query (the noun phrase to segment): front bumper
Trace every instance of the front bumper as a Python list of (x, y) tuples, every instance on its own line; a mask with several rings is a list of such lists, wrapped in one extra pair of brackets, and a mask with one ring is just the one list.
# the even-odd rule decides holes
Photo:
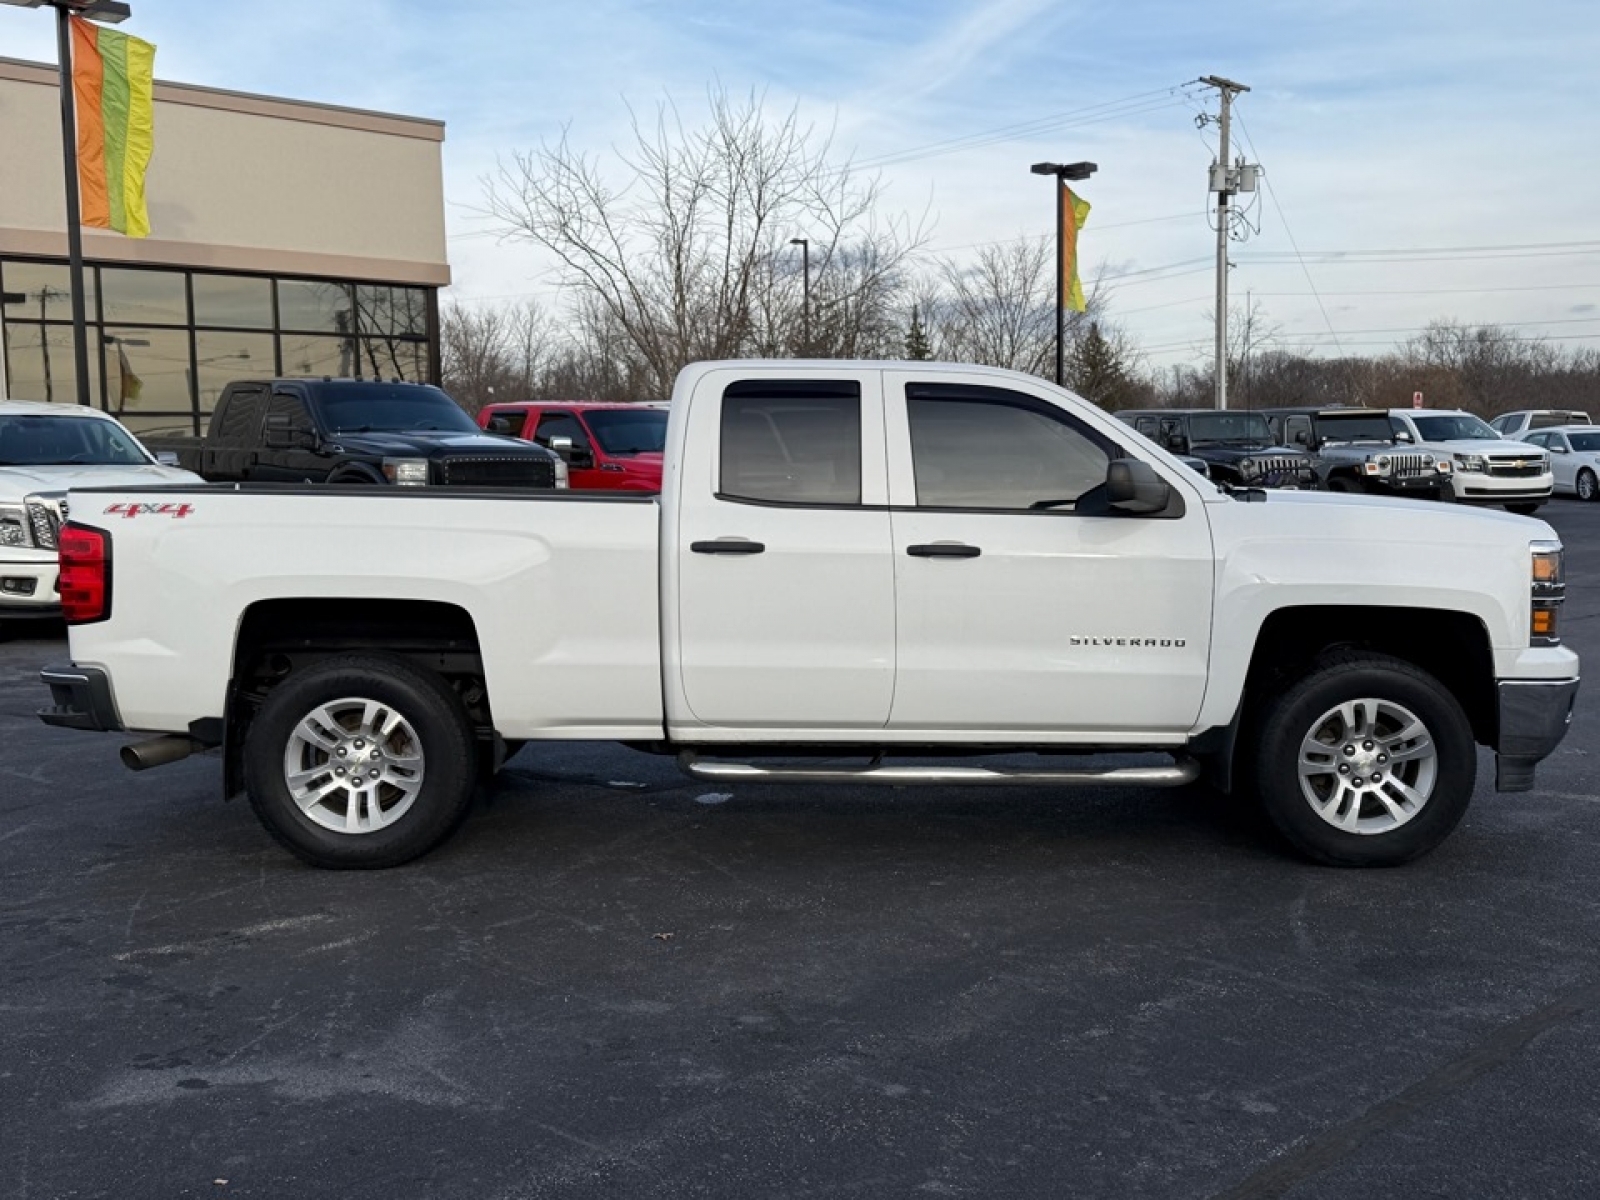
[(1568, 731), (1579, 679), (1550, 681), (1498, 681), (1498, 718), (1496, 790), (1503, 792), (1529, 791), (1534, 786), (1536, 765), (1553, 751)]
[(51, 689), (53, 705), (37, 710), (37, 716), (47, 725), (93, 731), (117, 731), (125, 728), (117, 711), (111, 690), (109, 677), (103, 669), (66, 663), (46, 666), (40, 673), (40, 680)]
[(58, 565), (55, 554), (51, 552), (48, 557), (17, 557), (0, 560), (0, 617), (53, 616), (60, 613), (60, 601), (58, 585)]
[(1550, 499), (1553, 491), (1553, 476), (1549, 474), (1521, 477), (1493, 476), (1487, 474), (1458, 472), (1453, 477), (1453, 492), (1458, 502), (1491, 504), (1517, 500), (1544, 501)]

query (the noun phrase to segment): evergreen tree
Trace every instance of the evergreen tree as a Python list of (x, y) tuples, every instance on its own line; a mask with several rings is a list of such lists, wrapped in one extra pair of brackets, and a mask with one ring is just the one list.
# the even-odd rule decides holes
[(911, 361), (927, 361), (932, 357), (931, 348), (921, 321), (918, 305), (912, 305), (911, 320), (909, 329), (904, 340), (904, 357)]

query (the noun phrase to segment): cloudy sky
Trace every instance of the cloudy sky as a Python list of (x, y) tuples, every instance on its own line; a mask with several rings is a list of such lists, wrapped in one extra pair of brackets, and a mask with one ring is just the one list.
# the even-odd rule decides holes
[[(489, 237), (476, 213), (495, 162), (567, 131), (574, 146), (603, 155), (625, 139), (629, 104), (646, 112), (665, 99), (694, 114), (714, 83), (736, 94), (759, 88), (775, 113), (796, 105), (815, 126), (834, 129), (835, 150), (881, 172), (891, 210), (929, 218), (928, 254), (970, 258), (979, 245), (1051, 232), (1054, 198), (1027, 166), (1040, 159), (1097, 161), (1100, 172), (1079, 190), (1095, 207), (1081, 244), (1085, 266), (1106, 276), (1112, 315), (1136, 337), (1154, 366), (1208, 356), (1216, 245), (1207, 220), (1206, 172), (1216, 152), (1216, 128), (1195, 123), (1217, 103), (1196, 77), (1217, 74), (1251, 86), (1236, 104), (1235, 148), (1267, 172), (1250, 218), (1260, 229), (1233, 247), (1232, 293), (1252, 298), (1285, 347), (1378, 354), (1436, 318), (1505, 325), (1520, 335), (1600, 347), (1599, 105), (1600, 7), (1583, 0), (1238, 0), (1222, 7), (1185, 0), (869, 0), (598, 0), (509, 4), (464, 0), (283, 0), (257, 5), (209, 0), (135, 0), (126, 30), (156, 43), (159, 79), (442, 119), (453, 298), (478, 305), (526, 295), (550, 302), (550, 271), (532, 250)], [(53, 22), (45, 12), (0, 8), (0, 55), (53, 62)]]

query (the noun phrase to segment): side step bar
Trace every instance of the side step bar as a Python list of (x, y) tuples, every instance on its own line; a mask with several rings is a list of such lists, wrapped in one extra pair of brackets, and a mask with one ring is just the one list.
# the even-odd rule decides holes
[(885, 766), (876, 760), (862, 767), (771, 767), (739, 762), (707, 761), (692, 752), (682, 752), (678, 757), (679, 768), (694, 778), (723, 783), (750, 782), (780, 782), (909, 785), (1021, 785), (1178, 787), (1195, 781), (1202, 771), (1198, 760), (1180, 755), (1170, 767), (1095, 767), (1075, 769), (1019, 769), (953, 766)]

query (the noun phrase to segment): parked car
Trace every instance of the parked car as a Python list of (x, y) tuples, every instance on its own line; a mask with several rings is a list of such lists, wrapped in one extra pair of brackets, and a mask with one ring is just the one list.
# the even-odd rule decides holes
[(666, 406), (634, 403), (574, 402), (557, 403), (515, 402), (486, 405), (478, 414), (478, 425), (486, 430), (527, 440), (559, 453), (568, 462), (570, 487), (577, 489), (608, 489), (659, 492), (668, 415)]
[(58, 535), (65, 510), (64, 497), (70, 487), (121, 487), (200, 482), (198, 475), (162, 464), (113, 417), (93, 409), (67, 404), (0, 401), (0, 625), (22, 618), (59, 616), (58, 565)]
[(1123, 410), (1114, 415), (1173, 453), (1193, 456), (1208, 463), (1208, 477), (1224, 485), (1278, 488), (1315, 488), (1317, 479), (1309, 456), (1302, 450), (1275, 444), (1267, 419), (1256, 411), (1184, 410)]
[(440, 389), (424, 384), (372, 380), (292, 378), (233, 382), (225, 388), (204, 437), (150, 437), (151, 449), (177, 454), (180, 464), (212, 482), (285, 482), (417, 486), (500, 486), (526, 488), (565, 487), (566, 465), (555, 453), (517, 439), (483, 432), (454, 400)]
[(1438, 499), (1451, 497), (1452, 461), (1424, 450), (1410, 448), (1399, 441), (1387, 410), (1349, 407), (1326, 408), (1284, 408), (1263, 410), (1277, 440), (1310, 452), (1320, 487), (1328, 491), (1363, 492)]
[(1600, 430), (1592, 426), (1575, 425), (1534, 431), (1524, 435), (1524, 441), (1549, 451), (1553, 471), (1555, 491), (1560, 494), (1572, 494), (1585, 501), (1600, 499)]
[(1453, 497), (1457, 502), (1505, 506), (1508, 511), (1525, 515), (1534, 513), (1552, 495), (1553, 481), (1547, 454), (1524, 441), (1505, 440), (1477, 416), (1461, 411), (1398, 408), (1389, 410), (1399, 440), (1449, 459), (1452, 464), (1451, 480)]
[(1488, 424), (1502, 436), (1509, 439), (1521, 439), (1526, 432), (1537, 429), (1569, 425), (1587, 425), (1592, 424), (1589, 414), (1580, 410), (1563, 410), (1542, 409), (1513, 411), (1496, 416)]
[[(1496, 788), (1524, 792), (1567, 729), (1579, 676), (1578, 656), (1560, 642), (1564, 551), (1548, 524), (1500, 513), (1299, 491), (1219, 489), (1094, 405), (1037, 377), (989, 368), (928, 363), (747, 361), (692, 363), (677, 378), (662, 493), (540, 493), (475, 501), (370, 490), (171, 488), (158, 493), (74, 493), (62, 560), (73, 578), (69, 661), (45, 668), (50, 725), (143, 732), (121, 752), (129, 766), (154, 766), (217, 746), (224, 791), (245, 793), (271, 835), (306, 861), (329, 867), (388, 867), (426, 853), (459, 826), (481, 775), (499, 769), (509, 743), (599, 739), (670, 755), (695, 779), (900, 785), (1185, 786), (1202, 772), (1255, 793), (1289, 842), (1317, 861), (1345, 865), (1397, 865), (1436, 847), (1462, 818), (1474, 791), (1480, 743), (1497, 751)], [(122, 506), (154, 500), (193, 507), (186, 520), (119, 520)], [(974, 764), (973, 752), (1032, 756)]]

